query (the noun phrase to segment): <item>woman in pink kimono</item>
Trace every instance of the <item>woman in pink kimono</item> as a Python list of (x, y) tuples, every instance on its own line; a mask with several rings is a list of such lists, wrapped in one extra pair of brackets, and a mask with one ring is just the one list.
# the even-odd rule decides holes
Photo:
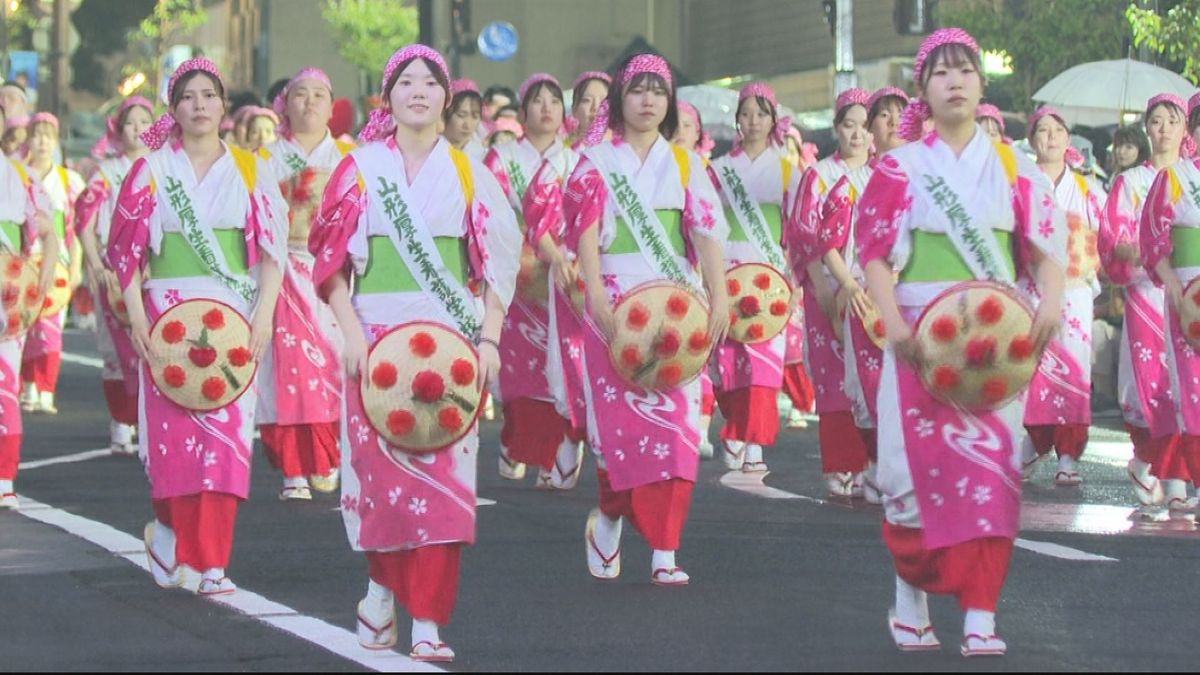
[[(60, 242), (51, 223), (52, 207), (39, 182), (29, 175), (26, 168), (15, 160), (0, 157), (0, 248), (3, 252), (27, 258), (37, 243), (44, 254), (40, 271), (40, 287), (43, 294), (52, 286)], [(0, 509), (18, 509), (19, 505), (14, 486), (19, 464), (22, 435), (22, 414), (18, 402), (20, 383), (19, 377), (24, 340), (23, 336), (0, 341), (0, 408)], [(4, 110), (0, 106), (0, 127), (5, 119)]]
[[(520, 480), (524, 475), (526, 463), (539, 467), (537, 487), (562, 490), (574, 488), (582, 465), (583, 429), (572, 425), (569, 415), (562, 415), (556, 407), (553, 389), (560, 386), (561, 368), (551, 372), (547, 366), (550, 330), (548, 299), (534, 297), (523, 290), (544, 280), (518, 278), (522, 286), (510, 306), (502, 333), (500, 350), (503, 363), (499, 376), (499, 393), (504, 415), (499, 462), (499, 473), (505, 479)], [(550, 175), (561, 175), (574, 154), (558, 137), (564, 114), (561, 87), (551, 75), (540, 73), (529, 77), (518, 89), (518, 103), (525, 136), (519, 141), (492, 146), (483, 162), (494, 174), (516, 212), (527, 241), (526, 258), (534, 256), (538, 242), (529, 238), (523, 205), (533, 179), (545, 162), (558, 167)]]
[[(785, 159), (784, 138), (790, 119), (779, 119), (774, 91), (766, 83), (756, 82), (741, 88), (736, 114), (739, 142), (731, 152), (713, 161), (708, 172), (722, 199), (730, 233), (724, 250), (728, 268), (744, 263), (767, 264), (786, 277), (789, 273), (782, 245), (782, 229), (788, 215), (787, 210), (800, 184), (799, 172)], [(714, 361), (719, 392), (717, 398), (725, 423), (720, 435), (723, 441), (723, 459), (728, 469), (751, 473), (767, 473), (762, 449), (775, 443), (779, 421), (777, 398), (783, 382), (783, 364), (787, 340), (786, 329), (769, 341), (753, 345), (727, 340), (718, 347)]]
[(213, 411), (197, 412), (179, 406), (161, 393), (146, 366), (151, 354), (150, 327), (159, 316), (180, 302), (201, 298), (225, 303), (247, 319), (251, 327), (249, 351), (258, 362), (270, 346), (275, 304), (286, 263), (287, 207), (265, 160), (220, 142), (218, 125), (225, 109), (224, 85), (213, 62), (198, 57), (182, 63), (168, 82), (169, 110), (141, 137), (152, 152), (134, 163), (122, 185), (108, 243), (107, 258), (120, 283), (128, 309), (134, 346), (142, 360), (139, 409), (139, 451), (149, 476), (155, 520), (145, 527), (144, 537), (154, 579), (163, 588), (181, 584), (180, 564), (202, 573), (198, 591), (202, 595), (232, 594), (237, 586), (226, 576), (238, 504), (248, 498), (256, 396), (254, 383), (239, 399)]
[[(674, 86), (668, 64), (659, 57), (640, 53), (627, 59), (586, 136), (590, 145), (565, 187), (566, 245), (578, 255), (587, 298), (587, 317), (584, 323), (584, 385), (589, 443), (598, 456), (599, 508), (591, 511), (584, 534), (589, 573), (600, 580), (616, 579), (620, 572), (620, 540), (623, 518), (628, 518), (652, 548), (651, 582), (660, 585), (683, 585), (690, 578), (674, 561), (698, 469), (700, 383), (652, 391), (625, 382), (611, 364), (608, 344), (621, 328), (614, 323), (612, 308), (628, 291), (645, 282), (669, 280), (701, 290), (694, 266), (698, 260), (711, 310), (707, 334), (710, 344), (719, 344), (728, 328), (729, 312), (721, 250), (728, 233), (718, 198), (698, 156), (670, 143), (677, 117)], [(600, 142), (609, 129), (615, 140)]]
[(332, 86), (326, 73), (316, 68), (304, 68), (291, 79), (273, 103), (282, 120), (278, 140), (265, 148), (269, 164), (289, 206), (288, 263), (275, 313), (275, 330), (269, 355), (260, 368), (260, 395), (256, 418), (268, 460), (284, 474), (280, 500), (311, 500), (311, 488), (327, 494), (337, 489), (339, 472), (338, 425), (341, 407), (340, 336), (330, 309), (316, 297), (311, 277), (314, 260), (307, 247), (309, 230), (329, 175), (353, 145), (333, 138), (327, 126), (332, 113)]
[[(1046, 351), (1030, 386), (1025, 422), (1029, 440), (1025, 447), (1022, 471), (1030, 478), (1039, 459), (1055, 449), (1059, 457), (1054, 481), (1057, 486), (1078, 486), (1082, 481), (1076, 463), (1086, 447), (1091, 419), (1091, 385), (1093, 300), (1099, 292), (1098, 273), (1097, 235), (1102, 223), (1100, 203), (1106, 198), (1102, 188), (1071, 169), (1082, 162), (1082, 156), (1071, 145), (1067, 125), (1056, 109), (1044, 106), (1029, 116), (1029, 141), (1036, 154), (1038, 166), (1053, 182), (1056, 204), (1065, 213), (1068, 245), (1067, 283), (1063, 304), (1063, 329)], [(1025, 290), (1034, 299), (1037, 292), (1028, 278)]]
[[(367, 595), (357, 606), (358, 641), (368, 649), (388, 649), (397, 642), (396, 601), (412, 616), (411, 657), (426, 661), (451, 661), (455, 652), (440, 639), (439, 627), (447, 624), (456, 600), (461, 550), (475, 540), (477, 425), (455, 444), (418, 456), (389, 445), (367, 422), (359, 386), (370, 344), (397, 325), (416, 320), (434, 320), (479, 343), (479, 383), (495, 377), (500, 366), (499, 341), (505, 311), (513, 295), (521, 242), (514, 214), (492, 174), (438, 135), (439, 119), (449, 101), (449, 78), (443, 56), (425, 45), (410, 45), (394, 53), (383, 72), (381, 98), (385, 104), (374, 111), (359, 137), (361, 145), (342, 160), (331, 177), (309, 239), (309, 251), (317, 258), (313, 278), (319, 295), (332, 307), (344, 337), (343, 363), (346, 373), (342, 433), (342, 514), (351, 548), (365, 553), (369, 578)], [(389, 216), (401, 199), (416, 233), (403, 236)], [(486, 283), (481, 315), (467, 287), (469, 283)], [(430, 267), (417, 263), (413, 248), (438, 263)]]
[(853, 312), (865, 313), (865, 290), (849, 271), (843, 251), (833, 245), (835, 231), (823, 223), (827, 214), (837, 214), (844, 199), (826, 211), (826, 202), (831, 190), (845, 176), (848, 182), (845, 189), (860, 194), (872, 172), (868, 164), (870, 136), (866, 122), (870, 95), (862, 89), (851, 89), (840, 94), (836, 102), (834, 124), (839, 150), (804, 172), (787, 229), (788, 247), (796, 280), (803, 289), (804, 315), (807, 343), (806, 354), (815, 391), (823, 474), (830, 495), (840, 497), (862, 496), (861, 475), (868, 463), (867, 449), (855, 424), (852, 401), (845, 383), (844, 345), (833, 329), (834, 321), (841, 321), (836, 308), (836, 296), (841, 289), (850, 296)]
[[(870, 293), (882, 316), (888, 340), (878, 398), (879, 446), (878, 484), (884, 499), (883, 539), (894, 559), (897, 574), (895, 604), (889, 615), (890, 634), (901, 651), (939, 649), (928, 615), (926, 592), (954, 594), (965, 614), (961, 651), (964, 656), (1001, 655), (1007, 647), (995, 630), (995, 612), (1017, 532), (1020, 501), (1019, 445), (1024, 411), (1023, 396), (994, 411), (972, 412), (939, 402), (923, 387), (916, 369), (924, 358), (912, 326), (924, 307), (946, 289), (964, 281), (988, 280), (1014, 288), (1019, 274), (1037, 277), (1042, 295), (1031, 337), (1038, 351), (1048, 343), (1060, 322), (1065, 233), (1048, 178), (1031, 162), (1005, 144), (992, 141), (974, 119), (983, 88), (979, 51), (973, 38), (958, 28), (935, 30), (923, 43), (914, 62), (914, 79), (919, 97), (904, 110), (900, 134), (914, 141), (883, 156), (858, 204), (857, 246)], [(922, 137), (923, 124), (931, 115), (934, 129)], [(983, 243), (972, 249), (967, 239)]]
[(1192, 155), (1200, 134), (1200, 95), (1194, 95), (1188, 105), (1187, 127), (1190, 135), (1184, 157), (1159, 173), (1152, 184), (1143, 209), (1139, 241), (1144, 268), (1153, 282), (1163, 287), (1165, 296), (1165, 340), (1171, 399), (1176, 402), (1176, 422), (1180, 435), (1178, 449), (1193, 480), (1200, 475), (1200, 354), (1184, 336), (1195, 333), (1194, 326), (1183, 326), (1180, 319), (1182, 303), (1192, 301), (1183, 295), (1184, 289), (1200, 275), (1200, 160)]
[[(54, 162), (55, 153), (60, 151), (58, 118), (49, 113), (41, 112), (33, 115), (29, 127), (29, 149), (27, 162), (33, 176), (40, 181), (52, 207), (51, 218), (60, 241), (59, 260), (70, 272), (70, 286), (73, 290), (80, 285), (82, 274), (82, 251), (76, 240), (73, 215), (75, 201), (85, 187), (82, 177), (76, 172)], [(65, 308), (53, 316), (40, 318), (26, 334), (21, 375), (24, 386), (24, 410), (56, 415), (55, 394), (61, 364), (62, 334), (66, 313)]]
[(1151, 145), (1151, 159), (1116, 176), (1107, 199), (1098, 244), (1101, 261), (1112, 283), (1124, 286), (1125, 308), (1118, 366), (1119, 401), (1135, 452), (1127, 468), (1137, 499), (1144, 507), (1164, 502), (1170, 513), (1185, 514), (1195, 509), (1196, 501), (1187, 497), (1187, 483), (1193, 480), (1179, 450), (1179, 429), (1166, 359), (1164, 291), (1140, 264), (1142, 215), (1149, 189), (1159, 171), (1178, 163), (1187, 138), (1187, 104), (1174, 94), (1161, 94), (1149, 100), (1144, 118)]
[(110, 428), (111, 450), (114, 454), (135, 455), (138, 450), (134, 440), (138, 414), (138, 359), (128, 329), (115, 315), (109, 300), (109, 289), (120, 290), (116, 275), (107, 263), (105, 254), (121, 184), (135, 161), (147, 155), (149, 150), (139, 137), (153, 124), (152, 105), (147, 99), (136, 96), (125, 100), (108, 123), (107, 146), (119, 152), (117, 156), (103, 160), (76, 204), (74, 226), (82, 246), (89, 279), (95, 286), (98, 298), (97, 343), (103, 361), (102, 386), (111, 419)]

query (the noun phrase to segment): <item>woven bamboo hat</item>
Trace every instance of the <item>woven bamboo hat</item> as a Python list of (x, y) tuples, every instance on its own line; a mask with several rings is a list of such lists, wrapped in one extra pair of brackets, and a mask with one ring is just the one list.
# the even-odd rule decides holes
[(319, 211), (320, 203), (331, 173), (308, 167), (281, 183), (281, 193), (289, 205), (289, 241), (307, 241), (313, 220)]
[(3, 339), (11, 339), (23, 335), (39, 317), (43, 301), (39, 286), (40, 278), (39, 269), (24, 260), (19, 256), (5, 253), (0, 255), (0, 272), (3, 276), (0, 292), (5, 318)]
[(130, 327), (130, 321), (127, 307), (121, 292), (116, 288), (100, 282), (104, 287), (109, 309), (114, 318), (123, 326)]
[(167, 398), (186, 409), (196, 411), (209, 411), (221, 408), (237, 400), (251, 386), (257, 366), (249, 350), (250, 326), (243, 316), (229, 305), (212, 300), (196, 299), (182, 302), (170, 308), (158, 318), (151, 329), (152, 358), (148, 366), (156, 386)]
[[(39, 318), (48, 318), (54, 316), (66, 308), (72, 298), (72, 290), (70, 286), (70, 271), (62, 262), (56, 262), (54, 279), (50, 288), (43, 300), (42, 309)], [(36, 269), (41, 269), (41, 256), (35, 258), (33, 264)]]
[(689, 382), (700, 374), (708, 360), (712, 347), (707, 334), (709, 311), (708, 303), (691, 288), (668, 282), (655, 281), (640, 285), (625, 295), (614, 309), (614, 318), (618, 327), (617, 334), (610, 346), (610, 358), (615, 369), (626, 381), (650, 390), (670, 390)]
[(549, 283), (549, 267), (537, 255), (533, 248), (527, 242), (522, 245), (519, 269), (516, 280), (516, 295), (527, 303), (545, 307), (548, 303)]
[[(886, 347), (886, 330), (877, 308), (873, 302), (868, 302), (868, 312), (861, 318), (861, 324), (865, 333), (874, 345), (880, 349)], [(833, 330), (840, 343), (845, 344), (844, 331), (844, 320), (849, 309), (849, 292), (840, 288), (835, 297), (838, 321), (833, 322)], [(852, 317), (852, 321), (857, 319)]]
[(1069, 279), (1088, 279), (1096, 273), (1100, 266), (1100, 260), (1098, 252), (1098, 235), (1090, 229), (1079, 215), (1075, 213), (1067, 213), (1068, 233), (1068, 263), (1066, 274)]
[(1200, 277), (1196, 277), (1185, 287), (1183, 301), (1181, 305), (1180, 322), (1185, 339), (1193, 349), (1200, 350)]
[(785, 277), (772, 266), (759, 263), (743, 263), (735, 266), (726, 272), (726, 284), (731, 306), (729, 338), (739, 343), (754, 344), (769, 341), (785, 329), (789, 319), (793, 289)]
[(464, 437), (472, 428), (481, 408), (482, 390), (477, 386), (478, 354), (474, 346), (460, 333), (440, 323), (417, 321), (398, 325), (375, 341), (368, 355), (367, 371), (361, 379), (360, 389), (365, 412), (372, 427), (390, 444), (403, 451), (413, 454), (429, 453), (451, 445)]
[(925, 387), (935, 398), (971, 410), (989, 410), (999, 408), (1016, 398), (1028, 387), (1040, 360), (1030, 334), (1033, 323), (1033, 314), (1027, 303), (1010, 288), (993, 283), (976, 281), (957, 284), (937, 296), (924, 310), (917, 322), (916, 336), (923, 349), (924, 361), (921, 377)]

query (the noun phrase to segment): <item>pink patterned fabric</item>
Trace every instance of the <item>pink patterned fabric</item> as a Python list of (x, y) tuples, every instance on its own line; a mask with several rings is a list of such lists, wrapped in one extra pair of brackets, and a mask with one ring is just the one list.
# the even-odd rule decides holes
[[(1145, 118), (1149, 117), (1151, 111), (1157, 106), (1161, 104), (1166, 104), (1176, 107), (1186, 118), (1190, 113), (1190, 103), (1185, 103), (1181, 97), (1172, 93), (1161, 93), (1149, 99), (1144, 116)], [(1196, 156), (1197, 148), (1195, 141), (1190, 134), (1185, 134), (1181, 146), (1180, 154), (1186, 157)]]
[(548, 73), (535, 73), (527, 78), (520, 86), (518, 90), (517, 99), (518, 105), (523, 105), (525, 100), (526, 94), (537, 85), (544, 82), (548, 82), (561, 89), (561, 85), (555, 77)]
[(328, 89), (332, 99), (333, 91), (331, 82), (327, 74), (318, 67), (307, 67), (302, 69), (294, 76), (288, 82), (276, 96), (272, 103), (272, 109), (275, 114), (279, 135), (284, 138), (292, 137), (289, 121), (286, 114), (286, 107), (287, 97), (292, 87), (299, 82), (305, 79), (313, 79), (318, 81)]
[[(386, 65), (381, 82), (380, 97), (384, 104), (370, 112), (368, 121), (357, 137), (360, 143), (366, 143), (381, 139), (393, 133), (396, 125), (387, 102), (389, 93), (386, 88), (396, 70), (402, 64), (417, 58), (422, 58), (434, 64), (444, 80), (450, 81), (449, 71), (444, 58), (437, 50), (422, 44), (412, 44), (400, 49), (393, 54)], [(450, 95), (447, 91), (446, 106), (450, 103)]]
[[(1000, 111), (995, 105), (988, 103), (982, 103), (977, 107), (976, 116), (977, 120), (986, 118), (995, 121), (999, 126), (1002, 135), (1006, 132), (1006, 125), (1003, 116)], [(1030, 129), (1034, 126), (1031, 120), (1029, 124)]]
[(583, 82), (594, 79), (602, 81), (607, 85), (611, 86), (612, 82), (612, 78), (608, 73), (600, 71), (585, 71), (578, 76), (573, 82), (572, 89), (578, 88)]
[[(760, 97), (768, 102), (774, 109), (778, 105), (774, 91), (769, 85), (763, 82), (754, 82), (743, 87), (739, 93), (738, 108), (747, 99), (753, 97)], [(792, 127), (792, 121), (790, 117), (778, 118), (770, 133), (769, 140), (777, 146), (783, 146), (788, 133)], [(739, 147), (740, 143), (735, 142), (735, 147)]]
[(835, 102), (834, 110), (835, 116), (847, 107), (854, 105), (860, 105), (865, 108), (869, 108), (871, 95), (863, 89), (859, 88), (850, 88), (839, 94)]
[(697, 109), (689, 103), (682, 101), (677, 101), (677, 107), (680, 114), (689, 116), (694, 122), (700, 133), (699, 138), (693, 150), (702, 156), (707, 156), (715, 147), (715, 142), (709, 133), (703, 129), (702, 121)]
[(489, 138), (500, 132), (509, 132), (514, 134), (518, 140), (524, 137), (524, 130), (520, 123), (510, 118), (503, 117), (494, 120), (494, 127), (489, 134)]
[[(143, 143), (152, 150), (156, 150), (162, 147), (171, 136), (176, 136), (181, 132), (177, 122), (170, 112), (166, 112), (141, 136)], [(216, 65), (210, 59), (198, 57), (186, 61), (179, 65), (169, 81), (167, 91), (168, 102), (171, 99), (174, 87), (181, 77), (191, 72), (200, 71), (210, 75), (223, 85), (223, 80)]]
[[(669, 88), (673, 89), (674, 87), (669, 65), (664, 58), (652, 54), (638, 54), (631, 59), (616, 81), (617, 86), (621, 87), (623, 95), (625, 85), (638, 75), (646, 73), (657, 75), (662, 78)], [(607, 98), (599, 107), (595, 118), (587, 131), (584, 139), (587, 146), (595, 145), (602, 140), (605, 132), (610, 126), (610, 112)]]
[(451, 98), (465, 92), (473, 93), (477, 95), (481, 95), (480, 87), (471, 79), (462, 78), (451, 81), (450, 92)]
[(1187, 103), (1187, 114), (1190, 120), (1193, 113), (1200, 104), (1200, 91), (1190, 97)]
[(909, 101), (909, 97), (905, 91), (893, 86), (886, 86), (872, 93), (865, 106), (869, 109), (873, 107), (880, 100), (888, 96), (900, 98), (906, 105)]
[[(961, 44), (977, 55), (980, 49), (973, 37), (961, 28), (949, 27), (936, 30), (923, 41), (914, 59), (913, 82), (920, 85), (925, 62), (931, 53), (940, 47), (950, 44)], [(932, 115), (928, 105), (923, 99), (915, 98), (910, 100), (901, 117), (898, 133), (903, 138), (910, 141), (920, 139), (923, 129), (924, 121)]]

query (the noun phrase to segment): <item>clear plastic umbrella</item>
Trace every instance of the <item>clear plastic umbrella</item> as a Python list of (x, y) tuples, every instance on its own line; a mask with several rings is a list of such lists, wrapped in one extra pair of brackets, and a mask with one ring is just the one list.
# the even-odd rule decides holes
[(1160, 93), (1175, 93), (1186, 100), (1197, 89), (1190, 82), (1172, 71), (1150, 64), (1129, 59), (1085, 63), (1075, 66), (1057, 75), (1037, 91), (1032, 97), (1035, 102), (1053, 105), (1059, 109), (1069, 125), (1080, 124), (1091, 126), (1101, 126), (1120, 123), (1122, 113), (1129, 111), (1143, 111), (1149, 98)]

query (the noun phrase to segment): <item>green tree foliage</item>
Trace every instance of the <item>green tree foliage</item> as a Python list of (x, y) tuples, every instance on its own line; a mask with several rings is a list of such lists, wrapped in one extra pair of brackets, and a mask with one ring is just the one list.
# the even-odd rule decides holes
[(100, 95), (111, 96), (117, 83), (109, 80), (99, 57), (111, 55), (128, 49), (128, 34), (153, 8), (156, 0), (125, 0), (116, 3), (106, 0), (84, 0), (71, 16), (71, 22), (80, 35), (80, 45), (71, 56), (72, 88), (86, 90)]
[(199, 0), (155, 0), (152, 12), (141, 20), (136, 29), (129, 32), (128, 38), (131, 44), (148, 45), (148, 49), (142, 49), (142, 57), (124, 69), (125, 75), (140, 71), (153, 78), (148, 80), (141, 93), (152, 96), (162, 77), (162, 62), (172, 43), (186, 36), (207, 21), (208, 16)]
[(1193, 82), (1200, 82), (1200, 0), (1181, 0), (1158, 3), (1158, 10), (1141, 8), (1141, 3), (1134, 0), (1129, 3), (1126, 15), (1133, 32), (1133, 39), (1136, 46), (1144, 46), (1162, 55), (1181, 68), (1183, 76)]
[(982, 49), (1004, 51), (1009, 55), (1013, 71), (1011, 85), (1015, 106), (1031, 108), (1033, 93), (1054, 76), (1072, 66), (1091, 61), (1123, 58), (1122, 48), (1129, 36), (1128, 23), (1121, 20), (1130, 0), (969, 0), (958, 3), (942, 3), (938, 9), (938, 22), (945, 26), (960, 26), (973, 35)]
[(369, 73), (379, 72), (395, 50), (416, 40), (419, 26), (417, 9), (409, 4), (393, 0), (386, 1), (372, 0), (326, 0), (322, 8), (322, 14), (335, 41), (340, 55), (349, 62)]

